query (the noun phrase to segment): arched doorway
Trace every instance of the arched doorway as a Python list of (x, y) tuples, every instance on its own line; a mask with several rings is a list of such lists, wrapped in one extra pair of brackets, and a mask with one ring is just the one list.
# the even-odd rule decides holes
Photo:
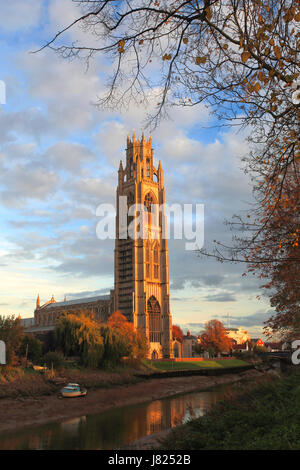
[(156, 350), (153, 350), (151, 355), (151, 359), (154, 360), (158, 359), (158, 354)]
[(161, 341), (161, 311), (159, 303), (155, 297), (151, 296), (148, 300), (147, 305), (147, 309), (149, 321), (149, 338), (150, 342), (156, 342), (160, 343)]

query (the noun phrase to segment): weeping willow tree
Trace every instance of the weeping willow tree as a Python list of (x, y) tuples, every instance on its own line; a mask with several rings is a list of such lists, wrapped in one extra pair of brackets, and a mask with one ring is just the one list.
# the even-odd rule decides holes
[(100, 331), (98, 322), (93, 317), (85, 315), (82, 311), (75, 314), (66, 314), (59, 318), (55, 331), (57, 346), (60, 347), (65, 355), (76, 355), (80, 356), (83, 365), (89, 367), (96, 367), (100, 365), (104, 354), (104, 343)]
[(117, 329), (111, 326), (106, 324), (102, 324), (100, 328), (100, 332), (103, 339), (104, 348), (103, 361), (104, 366), (113, 366), (119, 363), (122, 357), (129, 355), (130, 351), (130, 342), (126, 341), (126, 337)]

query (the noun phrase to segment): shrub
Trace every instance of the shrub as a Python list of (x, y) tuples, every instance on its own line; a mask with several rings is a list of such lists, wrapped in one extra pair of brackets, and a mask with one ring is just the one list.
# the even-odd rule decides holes
[(245, 351), (244, 352), (238, 351), (234, 351), (233, 353), (233, 357), (247, 361), (251, 361), (259, 359), (258, 358), (257, 354), (253, 351), (249, 351)]
[(19, 367), (14, 367), (10, 365), (0, 365), (0, 383), (3, 382), (8, 382), (13, 381), (20, 378), (24, 375), (24, 371)]
[(53, 366), (56, 370), (64, 365), (64, 359), (63, 355), (57, 352), (48, 352), (43, 356), (42, 361), (45, 365), (46, 364), (49, 368)]

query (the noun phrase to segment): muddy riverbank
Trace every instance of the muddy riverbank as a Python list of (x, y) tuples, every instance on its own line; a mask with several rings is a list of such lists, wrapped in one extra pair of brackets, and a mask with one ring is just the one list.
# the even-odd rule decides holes
[(0, 433), (12, 431), (30, 426), (86, 415), (97, 413), (116, 407), (137, 404), (178, 394), (200, 390), (205, 390), (218, 385), (238, 382), (242, 380), (248, 380), (255, 381), (263, 379), (264, 373), (254, 370), (232, 373), (220, 376), (211, 377), (203, 376), (163, 378), (146, 380), (136, 384), (118, 385), (108, 388), (102, 388), (89, 391), (86, 397), (70, 399), (62, 399), (57, 392), (52, 395), (21, 398), (1, 398), (0, 403)]

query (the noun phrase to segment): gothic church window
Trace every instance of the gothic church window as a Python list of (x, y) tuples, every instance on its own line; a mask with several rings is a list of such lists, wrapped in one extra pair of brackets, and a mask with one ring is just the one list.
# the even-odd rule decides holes
[(157, 300), (154, 296), (151, 296), (148, 301), (147, 304), (147, 308), (149, 319), (149, 338), (150, 342), (161, 342), (161, 311), (160, 306)]

